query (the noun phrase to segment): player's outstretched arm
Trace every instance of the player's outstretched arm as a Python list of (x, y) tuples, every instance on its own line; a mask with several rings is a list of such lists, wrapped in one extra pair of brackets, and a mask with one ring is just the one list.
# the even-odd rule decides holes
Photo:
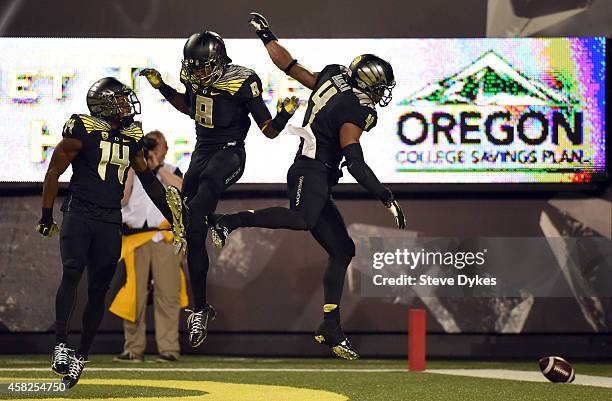
[(299, 106), (300, 102), (298, 98), (294, 96), (278, 101), (277, 108), (277, 113), (275, 117), (271, 119), (271, 115), (261, 97), (253, 98), (248, 104), (249, 109), (258, 125), (265, 136), (272, 139), (277, 137), (279, 134), (285, 127), (289, 120), (295, 113)]
[(285, 47), (279, 44), (278, 40), (271, 30), (268, 22), (264, 16), (253, 11), (250, 15), (249, 24), (255, 29), (255, 33), (260, 37), (266, 48), (271, 59), (276, 66), (290, 76), (308, 88), (313, 89), (316, 83), (318, 73), (314, 73), (302, 65), (297, 62)]
[(346, 164), (349, 172), (362, 187), (382, 201), (383, 203), (395, 217), (397, 227), (400, 229), (405, 229), (406, 222), (403, 212), (399, 204), (394, 198), (393, 193), (380, 182), (372, 170), (365, 162), (362, 149), (359, 140), (363, 130), (358, 126), (352, 123), (344, 123), (341, 128), (340, 133), (340, 144), (346, 160)]
[(42, 216), (36, 228), (39, 233), (45, 236), (51, 236), (59, 230), (53, 219), (53, 207), (58, 191), (58, 184), (59, 178), (67, 168), (72, 160), (76, 157), (82, 147), (82, 143), (79, 139), (65, 138), (59, 142), (54, 151), (46, 173), (43, 185), (42, 204)]
[(173, 223), (172, 213), (166, 201), (166, 190), (148, 166), (144, 157), (144, 153), (142, 150), (131, 159), (131, 165), (140, 181), (146, 193), (169, 223)]
[(150, 68), (145, 68), (138, 74), (145, 77), (153, 88), (159, 90), (162, 95), (175, 108), (179, 111), (185, 114), (189, 114), (189, 107), (186, 100), (186, 95), (177, 91), (162, 81), (161, 74), (156, 69)]

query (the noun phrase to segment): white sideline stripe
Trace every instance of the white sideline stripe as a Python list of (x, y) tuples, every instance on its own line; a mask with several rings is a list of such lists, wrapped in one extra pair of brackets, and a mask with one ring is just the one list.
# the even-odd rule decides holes
[[(307, 368), (104, 368), (86, 367), (86, 371), (127, 371), (150, 372), (352, 372), (350, 373), (360, 372), (371, 373), (406, 372), (408, 369), (378, 369), (374, 368), (370, 369), (355, 369)], [(31, 371), (50, 371), (50, 368), (0, 368), (0, 372)]]
[[(524, 381), (535, 382), (549, 382), (540, 372), (511, 370), (505, 369), (434, 369), (426, 371), (429, 373), (480, 378), (499, 379)], [(612, 388), (612, 377), (607, 377), (584, 375), (576, 375), (573, 384), (608, 388)]]

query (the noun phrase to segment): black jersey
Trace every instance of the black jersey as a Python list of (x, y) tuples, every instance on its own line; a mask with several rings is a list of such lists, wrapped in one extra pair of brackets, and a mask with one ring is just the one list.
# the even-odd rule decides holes
[(361, 127), (364, 131), (368, 131), (376, 125), (377, 116), (373, 101), (366, 94), (348, 84), (346, 80), (346, 67), (336, 64), (332, 64), (325, 67), (319, 74), (308, 102), (308, 106), (303, 123), (304, 128), (309, 125), (313, 135), (309, 138), (302, 138), (297, 156), (304, 155), (310, 158), (319, 160), (331, 167), (337, 168), (343, 156), (340, 146), (340, 129), (343, 124), (349, 122)]
[(131, 158), (143, 148), (143, 131), (137, 123), (118, 129), (111, 129), (110, 124), (103, 120), (87, 115), (81, 115), (73, 114), (65, 124), (62, 135), (66, 138), (73, 138), (82, 141), (82, 148), (71, 163), (73, 172), (69, 187), (71, 193), (63, 207), (64, 211), (68, 210), (71, 202), (84, 201), (83, 204), (93, 205), (101, 208), (120, 210), (127, 173)]
[(190, 116), (195, 120), (197, 140), (196, 148), (203, 146), (212, 146), (235, 142), (239, 143), (244, 141), (251, 123), (249, 116), (250, 111), (259, 125), (271, 117), (265, 106), (263, 114), (260, 107), (256, 108), (251, 105), (256, 102), (263, 106), (261, 80), (253, 70), (237, 65), (229, 65), (217, 82), (210, 87), (206, 87), (195, 84), (187, 80), (184, 70), (181, 71), (181, 80), (186, 88), (186, 101), (190, 108)]

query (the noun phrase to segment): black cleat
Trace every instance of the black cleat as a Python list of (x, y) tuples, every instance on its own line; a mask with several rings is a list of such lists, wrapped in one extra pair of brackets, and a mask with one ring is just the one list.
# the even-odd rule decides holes
[(69, 358), (73, 350), (69, 349), (65, 343), (57, 343), (54, 348), (53, 353), (52, 360), (52, 364), (51, 368), (54, 373), (60, 376), (68, 375), (69, 371)]
[(71, 388), (75, 386), (78, 382), (83, 371), (85, 363), (89, 362), (81, 356), (77, 357), (76, 355), (72, 354), (70, 356), (70, 361), (69, 370), (68, 374), (61, 379), (61, 382), (65, 384), (67, 388)]
[(217, 218), (215, 223), (210, 226), (211, 236), (213, 243), (216, 247), (220, 249), (225, 246), (226, 240), (230, 233), (231, 232), (228, 227), (223, 224), (222, 220), (222, 216)]
[(358, 354), (344, 334), (339, 323), (332, 320), (324, 320), (316, 331), (314, 339), (319, 343), (327, 346), (339, 357), (349, 360), (354, 360), (359, 358)]
[(172, 213), (173, 218), (172, 225), (174, 253), (178, 256), (181, 252), (185, 252), (187, 244), (186, 237), (186, 216), (188, 209), (181, 196), (179, 189), (173, 186), (168, 186), (166, 194), (166, 201)]
[(207, 304), (202, 311), (185, 310), (191, 314), (188, 317), (187, 322), (189, 333), (189, 343), (191, 347), (199, 347), (205, 339), (207, 335), (207, 327), (208, 323), (216, 318), (217, 313), (211, 304)]

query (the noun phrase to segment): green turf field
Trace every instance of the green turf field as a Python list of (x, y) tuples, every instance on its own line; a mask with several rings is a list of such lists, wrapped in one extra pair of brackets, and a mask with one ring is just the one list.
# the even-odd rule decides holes
[[(413, 373), (405, 371), (406, 362), (402, 360), (369, 360), (345, 361), (338, 359), (287, 359), (184, 357), (177, 363), (161, 363), (147, 362), (139, 364), (119, 364), (110, 362), (112, 356), (93, 355), (77, 387), (62, 395), (7, 392), (7, 383), (26, 379), (39, 381), (58, 380), (50, 371), (47, 356), (0, 356), (0, 376), (3, 383), (0, 399), (35, 399), (48, 398), (136, 400), (169, 399), (213, 401), (323, 401), (368, 400), (400, 401), (411, 400), (488, 400), (581, 400), (612, 400), (612, 388), (572, 384), (566, 385), (558, 384), (457, 376), (429, 373)], [(501, 369), (520, 371), (538, 372), (537, 362), (452, 362), (435, 361), (428, 363), (428, 370), (445, 369)], [(602, 376), (606, 382), (612, 382), (612, 364), (576, 364), (577, 382), (581, 375)]]

